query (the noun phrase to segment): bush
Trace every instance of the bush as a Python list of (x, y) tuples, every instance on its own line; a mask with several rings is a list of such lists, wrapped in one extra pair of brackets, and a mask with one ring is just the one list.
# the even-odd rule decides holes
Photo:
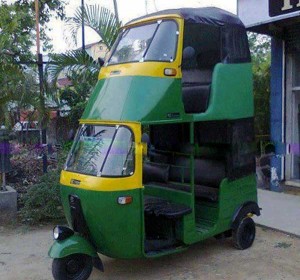
[(63, 210), (61, 205), (59, 181), (60, 173), (60, 169), (49, 172), (42, 176), (40, 182), (36, 184), (31, 187), (23, 198), (24, 202), (24, 206), (21, 211), (21, 215), (24, 222), (32, 224), (35, 224), (43, 221), (47, 221), (55, 219), (59, 219), (63, 218)]

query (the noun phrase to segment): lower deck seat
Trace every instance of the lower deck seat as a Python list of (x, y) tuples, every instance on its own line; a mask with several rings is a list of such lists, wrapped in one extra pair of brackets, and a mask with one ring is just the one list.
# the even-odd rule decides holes
[[(190, 172), (189, 168), (190, 162), (189, 157), (179, 156), (172, 163), (172, 165), (149, 162), (144, 163), (143, 172), (143, 183), (151, 187), (150, 185), (188, 192), (191, 192), (190, 181)], [(218, 201), (220, 183), (226, 176), (225, 163), (219, 160), (205, 159), (195, 159), (195, 198), (201, 200), (206, 200), (212, 202)]]
[[(219, 189), (211, 187), (200, 185), (195, 185), (195, 198), (201, 200), (206, 200), (212, 202), (217, 202), (218, 200), (219, 193)], [(182, 185), (175, 182), (162, 183), (160, 182), (149, 183), (150, 187), (152, 185), (150, 184), (157, 186), (171, 189), (176, 190), (188, 192), (192, 192), (190, 186), (186, 185)]]

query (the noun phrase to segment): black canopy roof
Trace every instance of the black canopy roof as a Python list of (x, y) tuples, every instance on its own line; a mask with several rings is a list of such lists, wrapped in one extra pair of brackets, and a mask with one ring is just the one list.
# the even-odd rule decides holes
[(192, 23), (201, 23), (214, 25), (219, 26), (223, 26), (228, 24), (237, 26), (244, 27), (244, 25), (239, 18), (235, 15), (219, 8), (213, 7), (207, 7), (203, 8), (190, 8), (170, 9), (157, 12), (146, 15), (135, 19), (127, 23), (129, 24), (138, 20), (145, 19), (154, 16), (162, 15), (177, 14), (183, 17), (185, 21)]
[(221, 32), (222, 42), (222, 62), (227, 63), (237, 63), (250, 62), (251, 60), (247, 36), (245, 27), (241, 20), (235, 15), (227, 11), (214, 7), (207, 7), (203, 8), (189, 8), (173, 9), (165, 10), (143, 16), (135, 19), (126, 24), (130, 24), (140, 20), (146, 19), (155, 16), (164, 15), (179, 14), (185, 21), (187, 27), (190, 24), (203, 24), (212, 25), (220, 28)]

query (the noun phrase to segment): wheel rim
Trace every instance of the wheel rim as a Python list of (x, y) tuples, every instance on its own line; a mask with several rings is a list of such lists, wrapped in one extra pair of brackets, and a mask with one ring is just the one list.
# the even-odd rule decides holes
[(68, 275), (68, 279), (76, 279), (82, 272), (84, 268), (84, 260), (81, 259), (81, 260), (77, 258), (72, 258), (74, 259), (70, 259), (66, 264), (66, 270)]

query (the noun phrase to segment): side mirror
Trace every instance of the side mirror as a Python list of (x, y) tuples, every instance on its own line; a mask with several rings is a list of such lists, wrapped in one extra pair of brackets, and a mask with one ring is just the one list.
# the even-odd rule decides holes
[(195, 55), (195, 49), (193, 47), (189, 46), (188, 46), (184, 48), (182, 58), (184, 60), (192, 59)]
[(105, 63), (103, 59), (99, 57), (98, 60), (99, 65), (102, 67), (104, 64)]

